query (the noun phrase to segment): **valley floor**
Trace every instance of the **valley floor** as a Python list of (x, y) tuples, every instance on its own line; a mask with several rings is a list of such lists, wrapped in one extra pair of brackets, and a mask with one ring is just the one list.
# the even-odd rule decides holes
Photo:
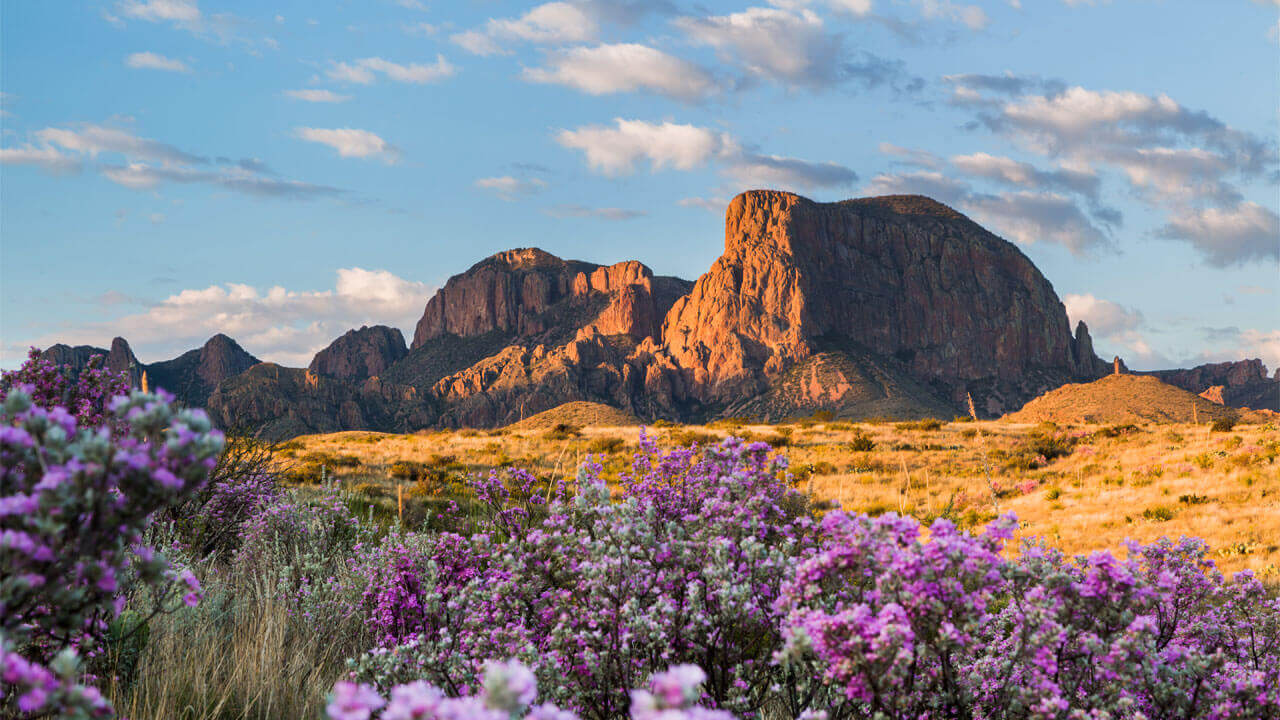
[[(783, 425), (719, 423), (708, 426), (664, 426), (645, 430), (663, 445), (717, 442), (730, 435), (768, 442), (788, 458), (795, 483), (831, 505), (872, 514), (895, 511), (927, 521), (943, 515), (968, 528), (986, 523), (997, 511), (1017, 513), (1022, 538), (1035, 536), (1070, 554), (1119, 549), (1126, 539), (1147, 542), (1161, 536), (1199, 536), (1211, 545), (1218, 567), (1229, 573), (1248, 568), (1273, 586), (1280, 580), (1280, 432), (1274, 425), (1239, 425), (1227, 432), (1212, 432), (1207, 424), (1089, 425), (1023, 425), (1000, 422), (856, 423), (805, 420)], [(424, 522), (428, 510), (454, 495), (467, 475), (503, 465), (525, 468), (546, 479), (572, 481), (576, 466), (592, 454), (604, 464), (607, 477), (626, 472), (638, 443), (639, 427), (561, 427), (421, 432), (409, 435), (351, 432), (300, 437), (284, 445), (280, 457), (292, 482), (304, 486), (329, 481), (366, 499), (367, 513), (389, 524), (399, 518), (410, 526)]]

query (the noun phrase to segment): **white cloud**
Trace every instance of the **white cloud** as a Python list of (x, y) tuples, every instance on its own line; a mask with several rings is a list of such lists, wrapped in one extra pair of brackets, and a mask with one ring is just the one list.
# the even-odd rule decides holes
[(982, 30), (989, 24), (989, 19), (981, 7), (974, 5), (965, 5), (953, 3), (949, 0), (914, 0), (921, 9), (922, 15), (927, 19), (943, 19), (962, 24), (972, 30)]
[(300, 127), (295, 130), (298, 137), (307, 141), (326, 145), (336, 150), (341, 157), (358, 158), (379, 158), (390, 164), (397, 162), (400, 154), (399, 150), (389, 144), (379, 136), (369, 131), (350, 128), (336, 128), (332, 129)]
[(307, 102), (320, 103), (339, 103), (346, 102), (352, 99), (350, 95), (341, 95), (325, 89), (302, 89), (300, 90), (288, 90), (284, 91), (285, 95), (290, 98)]
[(169, 22), (182, 27), (194, 28), (202, 21), (202, 15), (195, 0), (123, 0), (115, 5), (118, 12), (127, 17), (152, 22)]
[(689, 17), (678, 18), (673, 22), (695, 43), (716, 48), (727, 60), (738, 63), (749, 75), (780, 82), (807, 85), (820, 85), (833, 81), (839, 75), (841, 50), (839, 38), (828, 34), (820, 17), (808, 9), (794, 10), (753, 7), (730, 15), (701, 18)]
[(586, 42), (594, 39), (598, 31), (597, 23), (588, 13), (576, 5), (565, 2), (550, 2), (535, 7), (520, 17), (513, 19), (491, 19), (481, 28), (456, 34), (450, 39), (468, 51), (481, 56), (507, 53), (506, 44), (517, 41), (551, 45)]
[(1100, 181), (1097, 175), (1091, 171), (1063, 168), (1050, 171), (1042, 170), (1028, 163), (1016, 161), (1010, 158), (981, 152), (972, 154), (952, 157), (951, 162), (961, 173), (993, 180), (1013, 186), (1051, 190), (1055, 189), (1071, 191), (1094, 199), (1098, 197)]
[(857, 174), (847, 167), (831, 162), (814, 163), (792, 158), (769, 155), (745, 154), (730, 163), (723, 172), (741, 189), (769, 188), (795, 191), (829, 187), (851, 186), (858, 178)]
[(133, 53), (126, 57), (125, 63), (128, 67), (138, 69), (152, 69), (173, 72), (185, 73), (190, 72), (190, 67), (180, 60), (169, 58), (149, 51)]
[(510, 176), (493, 177), (481, 178), (475, 181), (475, 187), (493, 192), (504, 200), (510, 201), (521, 195), (528, 195), (537, 193), (546, 187), (546, 182), (537, 178), (523, 179)]
[(727, 197), (688, 197), (678, 200), (677, 204), (682, 207), (693, 208), (697, 208), (716, 213), (721, 213), (725, 211), (730, 201)]
[(1084, 321), (1089, 328), (1091, 335), (1104, 337), (1138, 329), (1144, 324), (1143, 314), (1135, 309), (1129, 308), (1114, 302), (1096, 297), (1092, 294), (1067, 294), (1062, 298), (1072, 328), (1080, 321)]
[(1112, 245), (1109, 237), (1089, 220), (1071, 198), (1052, 192), (1006, 192), (992, 195), (976, 192), (964, 181), (949, 177), (941, 172), (930, 170), (905, 173), (886, 173), (875, 176), (863, 191), (869, 195), (921, 194), (960, 209), (973, 216), (976, 221), (1021, 244), (1029, 245), (1041, 240), (1061, 244), (1074, 254), (1082, 256), (1091, 254), (1094, 249)]
[(219, 331), (232, 337), (258, 358), (291, 366), (306, 366), (313, 355), (346, 330), (368, 324), (384, 324), (411, 329), (433, 291), (429, 286), (401, 278), (388, 271), (352, 267), (337, 270), (334, 289), (318, 291), (296, 291), (277, 286), (263, 289), (236, 283), (184, 290), (166, 298), (145, 311), (101, 322), (68, 326), (30, 342), (42, 347), (58, 342), (106, 345), (114, 335), (124, 336), (145, 361), (167, 359), (204, 342)]
[(377, 57), (359, 59), (351, 63), (339, 62), (332, 65), (325, 73), (332, 80), (354, 84), (369, 85), (375, 81), (375, 73), (380, 73), (393, 81), (414, 84), (428, 84), (452, 76), (458, 70), (441, 54), (437, 54), (436, 62), (431, 64), (416, 64), (402, 65)]
[(1280, 258), (1280, 217), (1273, 211), (1254, 202), (1242, 202), (1233, 207), (1191, 210), (1175, 213), (1159, 233), (1163, 236), (1188, 242), (1200, 252), (1212, 266), (1224, 267), (1256, 261), (1273, 262)]
[(878, 147), (880, 153), (901, 158), (896, 163), (928, 169), (938, 169), (943, 163), (942, 159), (930, 152), (923, 150), (907, 148), (883, 141)]
[(55, 174), (76, 173), (82, 169), (82, 162), (79, 157), (64, 153), (53, 147), (46, 145), (38, 147), (29, 144), (19, 147), (10, 147), (0, 148), (0, 164), (15, 165), (30, 165)]
[(736, 146), (728, 135), (692, 125), (674, 123), (667, 121), (660, 124), (617, 118), (616, 127), (598, 126), (586, 126), (573, 130), (561, 130), (556, 139), (562, 146), (583, 151), (590, 167), (604, 174), (614, 176), (634, 173), (636, 163), (643, 159), (648, 160), (653, 171), (670, 167), (681, 170), (690, 170), (703, 165), (713, 158), (734, 150)]
[[(245, 159), (235, 162), (222, 158), (215, 162), (164, 143), (141, 137), (121, 129), (89, 124), (67, 128), (45, 128), (32, 133), (33, 140), (20, 147), (0, 148), (0, 162), (7, 164), (28, 164), (53, 172), (78, 171), (86, 159), (97, 162), (95, 167), (104, 178), (121, 186), (137, 190), (151, 190), (165, 183), (188, 184), (206, 184), (237, 192), (263, 197), (304, 199), (342, 194), (342, 190), (278, 177), (257, 160)], [(100, 156), (119, 156), (124, 160), (100, 160)]]
[(547, 67), (524, 69), (523, 77), (532, 82), (561, 84), (594, 95), (645, 90), (683, 100), (694, 100), (702, 98), (716, 90), (712, 76), (699, 66), (644, 45), (627, 43), (573, 48), (549, 54)]

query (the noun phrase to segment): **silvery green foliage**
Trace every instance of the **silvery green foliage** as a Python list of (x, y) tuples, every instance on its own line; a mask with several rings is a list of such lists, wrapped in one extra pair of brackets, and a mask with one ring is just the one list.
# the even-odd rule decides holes
[[(80, 656), (96, 653), (108, 624), (122, 610), (124, 581), (149, 587), (160, 611), (180, 598), (190, 605), (199, 601), (199, 584), (189, 571), (176, 571), (141, 540), (153, 513), (190, 495), (204, 483), (224, 443), (221, 434), (213, 430), (203, 411), (176, 410), (169, 395), (137, 393), (113, 399), (101, 426), (83, 425), (63, 407), (46, 408), (33, 403), (32, 386), (20, 385), (9, 388), (0, 406), (0, 569), (0, 692), (23, 713), (55, 712), (67, 717), (102, 717), (111, 711), (95, 689), (80, 685)], [(92, 408), (81, 416), (99, 417)]]
[[(600, 466), (588, 463), (579, 471), (576, 496), (554, 490), (542, 519), (517, 506), (493, 512), (491, 527), (468, 538), (440, 535), (427, 554), (397, 553), (393, 572), (371, 583), (367, 610), (382, 636), (382, 646), (355, 662), (356, 677), (383, 687), (420, 678), (456, 695), (476, 685), (488, 657), (516, 657), (537, 674), (545, 697), (590, 719), (625, 717), (629, 704), (627, 690), (667, 667), (691, 662), (706, 669), (705, 700), (712, 706), (751, 715), (759, 710), (791, 672), (771, 661), (782, 642), (780, 616), (773, 606), (783, 580), (814, 547), (806, 499), (788, 485), (784, 465), (769, 457), (769, 446), (731, 439), (712, 449), (682, 448), (663, 455), (647, 439), (617, 500), (599, 476)], [(504, 487), (528, 484), (518, 473), (505, 481), (496, 474), (480, 484), (479, 495), (500, 501)]]

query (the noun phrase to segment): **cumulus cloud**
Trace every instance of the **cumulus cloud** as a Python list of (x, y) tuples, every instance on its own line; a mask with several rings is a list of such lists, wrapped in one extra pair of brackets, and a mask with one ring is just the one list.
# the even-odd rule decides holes
[(197, 29), (203, 18), (196, 0), (123, 0), (116, 5), (116, 10), (124, 16), (151, 22), (166, 22), (188, 29)]
[(138, 190), (151, 190), (165, 183), (188, 184), (206, 184), (241, 193), (262, 197), (307, 199), (342, 194), (340, 189), (280, 178), (258, 161), (246, 158), (234, 163), (224, 157), (214, 160), (182, 150), (172, 145), (141, 137), (122, 129), (89, 124), (70, 127), (41, 129), (31, 134), (32, 140), (21, 146), (0, 148), (0, 163), (32, 165), (51, 172), (76, 172), (89, 160), (103, 177), (121, 186)]
[(306, 102), (319, 103), (341, 103), (346, 102), (352, 99), (350, 95), (343, 95), (324, 89), (302, 89), (300, 90), (288, 90), (284, 91), (284, 95), (290, 98)]
[(127, 56), (125, 60), (126, 66), (137, 69), (151, 69), (172, 72), (186, 73), (191, 71), (189, 66), (180, 60), (169, 58), (149, 51), (133, 53)]
[(508, 45), (514, 42), (524, 42), (554, 45), (592, 41), (598, 32), (598, 25), (595, 19), (579, 5), (567, 2), (550, 2), (535, 7), (518, 18), (500, 19), (490, 19), (483, 27), (455, 34), (451, 38), (453, 42), (471, 53), (483, 56), (508, 53)]
[(677, 205), (688, 208), (697, 208), (716, 213), (724, 212), (730, 202), (728, 198), (722, 197), (688, 197), (677, 200)]
[(586, 126), (573, 130), (561, 130), (556, 139), (562, 146), (583, 151), (589, 167), (607, 176), (631, 175), (641, 161), (647, 161), (652, 172), (668, 168), (686, 171), (717, 163), (720, 167), (720, 172), (739, 188), (773, 187), (777, 189), (804, 190), (823, 187), (847, 186), (856, 181), (857, 175), (852, 170), (834, 163), (815, 163), (793, 158), (755, 153), (747, 150), (728, 134), (697, 126), (669, 122), (655, 123), (617, 118), (614, 126)]
[(638, 91), (647, 91), (686, 101), (702, 99), (716, 90), (716, 85), (711, 75), (697, 65), (641, 44), (627, 43), (573, 48), (550, 53), (545, 67), (524, 69), (523, 77), (531, 82), (560, 84), (594, 95)]
[(1228, 327), (1205, 327), (1200, 329), (1204, 341), (1211, 347), (1190, 358), (1186, 358), (1177, 365), (1185, 367), (1206, 363), (1258, 358), (1272, 371), (1280, 366), (1280, 329), (1241, 328), (1234, 326)]
[(1098, 196), (1100, 184), (1097, 174), (1089, 171), (1064, 168), (1046, 171), (1024, 162), (1016, 161), (1010, 158), (981, 152), (968, 155), (953, 156), (950, 161), (959, 171), (969, 175), (981, 177), (1010, 185), (1028, 188), (1042, 188), (1048, 190), (1063, 190), (1077, 193), (1095, 200)]
[[(961, 102), (974, 106), (976, 116), (970, 127), (984, 127), (1034, 153), (1055, 159), (1062, 170), (1037, 178), (1042, 188), (1065, 192), (1069, 190), (1090, 197), (1092, 215), (1105, 225), (1118, 223), (1119, 211), (1098, 205), (1093, 177), (1107, 170), (1125, 182), (1137, 198), (1166, 213), (1166, 222), (1157, 234), (1190, 242), (1213, 264), (1223, 266), (1276, 258), (1275, 212), (1244, 200), (1236, 183), (1280, 177), (1280, 154), (1275, 141), (1232, 127), (1207, 112), (1188, 108), (1167, 95), (1058, 86), (1051, 81), (1011, 75), (1001, 76), (948, 76)], [(974, 156), (952, 160), (974, 173), (1013, 182), (1013, 177), (988, 158), (980, 169)]]
[(846, 51), (841, 35), (827, 30), (821, 17), (811, 10), (784, 2), (785, 7), (754, 7), (724, 16), (680, 17), (672, 21), (692, 43), (714, 48), (723, 61), (737, 68), (751, 80), (774, 82), (789, 87), (822, 88), (845, 82), (857, 82), (869, 88), (887, 84), (905, 92), (916, 91), (923, 85), (922, 79), (908, 77), (901, 62), (887, 60), (865, 52), (854, 55)]
[(1084, 321), (1088, 327), (1092, 336), (1109, 336), (1139, 329), (1144, 323), (1143, 314), (1136, 309), (1130, 308), (1114, 302), (1096, 297), (1092, 294), (1067, 294), (1062, 298), (1072, 328), (1080, 321)]
[(475, 186), (480, 189), (486, 190), (494, 193), (504, 200), (510, 201), (521, 195), (530, 195), (542, 191), (546, 186), (546, 182), (537, 178), (522, 179), (511, 176), (481, 178), (475, 181)]
[(989, 18), (980, 6), (974, 5), (966, 5), (954, 3), (949, 0), (915, 0), (915, 4), (919, 6), (922, 14), (927, 19), (942, 19), (962, 24), (972, 30), (983, 30), (989, 23)]
[(1276, 262), (1280, 257), (1280, 218), (1274, 211), (1253, 202), (1242, 202), (1232, 207), (1185, 211), (1173, 215), (1168, 223), (1159, 230), (1159, 234), (1169, 238), (1189, 242), (1213, 266), (1224, 267), (1258, 261)]
[(1043, 191), (1025, 191), (990, 194), (975, 191), (968, 183), (935, 170), (903, 173), (886, 173), (875, 176), (863, 191), (870, 195), (917, 194), (925, 195), (963, 210), (980, 223), (1021, 244), (1028, 245), (1043, 241), (1060, 244), (1077, 256), (1086, 256), (1112, 244), (1108, 234), (1095, 225), (1071, 198), (1058, 193)]
[(304, 140), (329, 146), (338, 152), (339, 156), (350, 158), (378, 158), (389, 164), (397, 162), (400, 155), (399, 150), (374, 133), (362, 129), (344, 128), (322, 128), (300, 127), (295, 130), (296, 135)]
[(412, 327), (433, 290), (425, 284), (406, 280), (386, 271), (352, 267), (337, 270), (334, 288), (320, 291), (288, 290), (279, 286), (263, 289), (236, 283), (183, 290), (140, 312), (101, 322), (67, 326), (43, 338), (32, 339), (31, 343), (41, 347), (58, 342), (106, 345), (114, 335), (124, 336), (145, 361), (165, 360), (204, 342), (209, 337), (220, 332), (231, 336), (257, 357), (290, 366), (305, 366), (319, 349), (350, 328), (368, 324), (386, 324), (403, 328)]
[(579, 218), (593, 218), (613, 221), (634, 219), (645, 216), (647, 212), (610, 207), (596, 208), (575, 204), (561, 204), (546, 209), (545, 213), (553, 217), (562, 218), (570, 217)]
[(894, 163), (928, 169), (936, 169), (942, 166), (944, 162), (940, 157), (928, 151), (903, 147), (887, 142), (881, 142), (878, 147), (880, 153), (898, 158)]
[(640, 160), (647, 160), (652, 170), (660, 170), (669, 167), (681, 170), (690, 170), (704, 165), (714, 157), (736, 151), (736, 146), (727, 134), (696, 126), (669, 122), (655, 123), (617, 118), (615, 127), (603, 126), (586, 126), (573, 130), (561, 130), (555, 138), (564, 147), (583, 151), (589, 167), (606, 175), (614, 176), (631, 174)]
[(431, 64), (415, 64), (403, 65), (378, 57), (363, 58), (350, 63), (342, 62), (335, 63), (325, 72), (331, 80), (353, 84), (368, 85), (375, 82), (376, 74), (381, 74), (392, 81), (413, 84), (429, 84), (454, 75), (457, 69), (441, 54), (437, 54), (436, 62)]
[(810, 162), (794, 158), (747, 153), (735, 159), (723, 171), (740, 189), (769, 188), (796, 190), (808, 190), (816, 188), (851, 186), (859, 178), (854, 171), (844, 166), (829, 162)]

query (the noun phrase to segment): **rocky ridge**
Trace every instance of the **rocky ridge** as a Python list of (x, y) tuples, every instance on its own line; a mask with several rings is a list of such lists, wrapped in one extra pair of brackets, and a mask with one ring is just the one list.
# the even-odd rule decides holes
[[(431, 426), (490, 426), (510, 424), (569, 402), (603, 403), (649, 422), (658, 418), (693, 422), (740, 414), (771, 420), (823, 411), (848, 418), (945, 416), (962, 413), (970, 395), (983, 416), (998, 416), (1053, 388), (1110, 375), (1113, 364), (1096, 357), (1087, 327), (1079, 322), (1073, 335), (1053, 287), (1021, 251), (945, 205), (921, 196), (892, 196), (823, 204), (781, 191), (751, 191), (734, 198), (726, 213), (724, 254), (695, 282), (657, 275), (636, 260), (604, 265), (562, 259), (533, 247), (497, 253), (450, 279), (428, 302), (408, 347), (399, 331), (382, 325), (351, 330), (318, 353), (305, 371), (266, 363), (243, 367), (252, 358), (221, 352), (227, 363), (187, 361), (212, 415), (222, 426), (257, 428), (276, 438), (308, 432), (365, 429), (408, 431)], [(57, 346), (48, 352), (78, 359), (83, 349)]]

